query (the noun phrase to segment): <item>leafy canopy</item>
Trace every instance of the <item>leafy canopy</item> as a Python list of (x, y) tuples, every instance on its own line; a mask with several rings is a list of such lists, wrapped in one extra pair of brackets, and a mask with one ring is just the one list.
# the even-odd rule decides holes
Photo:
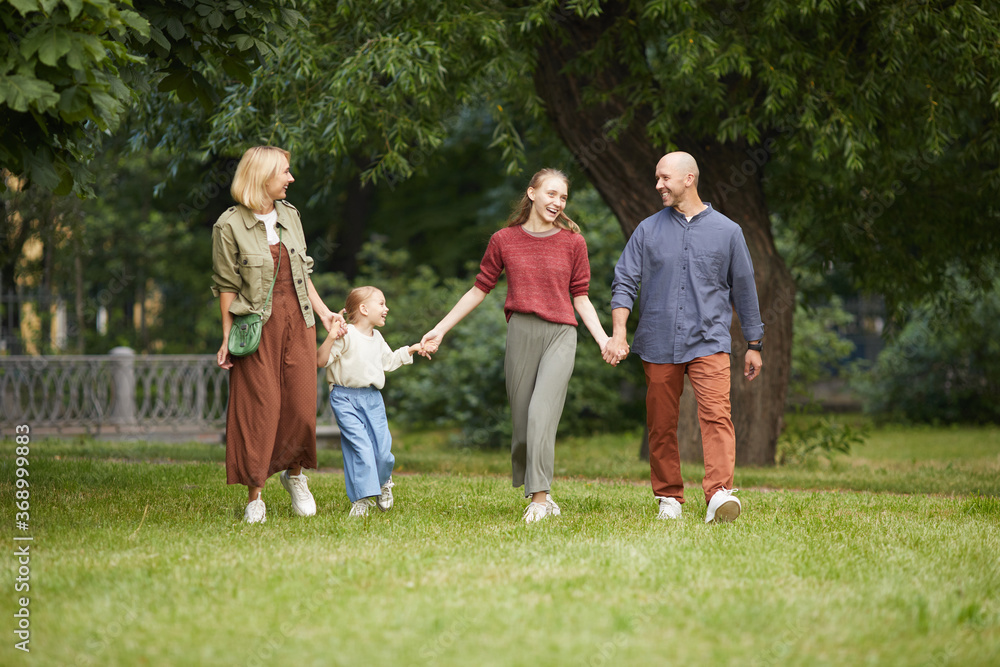
[[(312, 29), (297, 31), (279, 45), (269, 68), (255, 71), (251, 85), (229, 85), (201, 145), (219, 154), (255, 142), (277, 143), (314, 159), (323, 155), (333, 172), (359, 171), (375, 182), (408, 177), (448, 140), (450, 124), (467, 105), (489, 110), (494, 124), (494, 145), (514, 173), (522, 167), (525, 143), (555, 140), (544, 130), (546, 82), (537, 75), (543, 44), (574, 45), (586, 20), (602, 28), (595, 46), (576, 51), (561, 75), (580, 77), (584, 102), (620, 110), (607, 118), (606, 139), (641, 121), (648, 141), (666, 151), (683, 138), (744, 146), (750, 163), (732, 166), (722, 194), (761, 176), (771, 213), (780, 215), (815, 252), (815, 262), (836, 261), (866, 287), (909, 298), (941, 287), (944, 273), (957, 261), (973, 275), (998, 248), (993, 230), (1000, 221), (994, 195), (1000, 183), (1000, 48), (1000, 15), (970, 1), (800, 2), (796, 0), (689, 2), (683, 0), (474, 2), (451, 0), (419, 4), (403, 0), (348, 0), (305, 5)], [(963, 233), (941, 233), (941, 220), (951, 220)], [(586, 155), (587, 146), (568, 146), (577, 156)]]
[(269, 41), (286, 37), (285, 27), (294, 27), (302, 18), (289, 0), (203, 2), (199, 0), (13, 0), (0, 4), (0, 20), (9, 39), (0, 43), (0, 130), (5, 138), (0, 148), (0, 167), (61, 195), (85, 187), (91, 178), (86, 167), (103, 133), (115, 130), (124, 112), (155, 88), (174, 93), (182, 103), (197, 101), (206, 108), (218, 101), (216, 86), (223, 80), (249, 83), (252, 69), (261, 66), (272, 47)]
[[(722, 194), (762, 178), (770, 214), (779, 216), (813, 252), (814, 263), (835, 262), (861, 286), (910, 299), (945, 286), (944, 274), (956, 266), (982, 284), (982, 263), (999, 251), (994, 233), (1000, 214), (993, 195), (1000, 184), (1000, 49), (1000, 15), (974, 2), (735, 0), (693, 3), (683, 0), (527, 0), (518, 2), (371, 0), (205, 3), (198, 0), (163, 0), (129, 3), (20, 0), (0, 5), (0, 17), (13, 38), (0, 47), (0, 127), (4, 129), (3, 166), (63, 191), (86, 178), (82, 165), (103, 130), (114, 128), (124, 108), (142, 103), (132, 130), (136, 146), (172, 148), (177, 162), (194, 149), (218, 155), (237, 154), (250, 143), (276, 143), (326, 168), (332, 179), (359, 172), (379, 183), (409, 177), (448, 141), (455, 121), (468, 107), (487, 110), (493, 124), (493, 146), (514, 173), (524, 165), (525, 146), (556, 140), (545, 125), (547, 80), (539, 76), (539, 60), (546, 44), (575, 45), (582, 25), (600, 26), (599, 40), (575, 52), (561, 75), (577, 77), (585, 105), (607, 104), (606, 140), (638, 123), (651, 144), (666, 150), (681, 140), (724, 142), (745, 148), (748, 162), (730, 167)], [(587, 155), (587, 146), (568, 146), (578, 156)], [(294, 6), (310, 17), (307, 28)]]

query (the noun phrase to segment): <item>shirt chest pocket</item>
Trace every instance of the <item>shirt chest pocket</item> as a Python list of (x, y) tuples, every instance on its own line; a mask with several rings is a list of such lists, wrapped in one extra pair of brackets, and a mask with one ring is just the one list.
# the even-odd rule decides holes
[(713, 283), (720, 283), (724, 281), (723, 268), (725, 260), (725, 256), (721, 253), (713, 252), (708, 252), (694, 257), (692, 261), (695, 274), (699, 279)]
[(256, 306), (261, 305), (263, 277), (264, 255), (242, 254), (238, 258), (237, 265), (242, 281), (241, 295)]

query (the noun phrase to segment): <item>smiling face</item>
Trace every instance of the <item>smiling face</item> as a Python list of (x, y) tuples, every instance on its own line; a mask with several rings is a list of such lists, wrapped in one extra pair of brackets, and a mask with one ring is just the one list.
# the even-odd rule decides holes
[(268, 197), (272, 200), (282, 200), (286, 198), (288, 186), (295, 180), (290, 171), (288, 159), (281, 155), (275, 174), (266, 182), (265, 189)]
[(527, 188), (527, 195), (532, 201), (532, 209), (529, 217), (544, 224), (553, 224), (565, 208), (568, 197), (568, 185), (562, 178), (555, 176), (548, 176), (542, 182), (538, 188)]
[(379, 327), (384, 326), (387, 314), (389, 310), (386, 304), (384, 295), (380, 290), (376, 290), (360, 305), (360, 312), (363, 318), (373, 327)]
[(656, 190), (660, 195), (664, 207), (674, 207), (681, 203), (684, 199), (689, 187), (693, 184), (694, 176), (682, 167), (679, 160), (672, 159), (671, 155), (666, 155), (658, 163), (655, 170)]

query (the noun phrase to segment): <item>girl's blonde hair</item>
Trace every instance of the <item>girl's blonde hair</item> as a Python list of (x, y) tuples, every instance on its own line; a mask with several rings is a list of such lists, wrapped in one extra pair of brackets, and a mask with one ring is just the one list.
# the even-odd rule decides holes
[(351, 323), (355, 323), (359, 320), (360, 314), (360, 306), (366, 301), (375, 293), (381, 291), (373, 286), (361, 286), (351, 290), (346, 299), (345, 308), (343, 312), (345, 319)]
[[(533, 203), (526, 192), (515, 207), (507, 221), (507, 227), (522, 225), (528, 220)], [(538, 189), (548, 177), (556, 177), (562, 179), (569, 190), (569, 179), (562, 171), (550, 168), (544, 168), (534, 174), (529, 183), (528, 188)], [(575, 233), (580, 233), (580, 227), (561, 210), (554, 223), (557, 226)]]
[(258, 211), (267, 208), (270, 203), (266, 190), (267, 183), (278, 174), (283, 156), (285, 160), (290, 160), (290, 153), (283, 149), (271, 146), (257, 146), (249, 149), (244, 153), (236, 169), (230, 191), (233, 199), (253, 211)]

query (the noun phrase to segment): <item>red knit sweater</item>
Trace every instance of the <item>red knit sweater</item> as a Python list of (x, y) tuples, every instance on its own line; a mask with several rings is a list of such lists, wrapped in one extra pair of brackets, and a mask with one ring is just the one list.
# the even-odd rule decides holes
[(492, 235), (484, 256), (474, 285), (488, 294), (495, 286), (502, 272), (506, 271), (508, 290), (504, 308), (505, 316), (509, 321), (512, 312), (533, 314), (549, 322), (576, 326), (577, 322), (571, 298), (588, 294), (590, 271), (586, 242), (581, 234), (562, 230), (550, 236), (538, 237), (531, 235), (520, 226), (503, 228)]

